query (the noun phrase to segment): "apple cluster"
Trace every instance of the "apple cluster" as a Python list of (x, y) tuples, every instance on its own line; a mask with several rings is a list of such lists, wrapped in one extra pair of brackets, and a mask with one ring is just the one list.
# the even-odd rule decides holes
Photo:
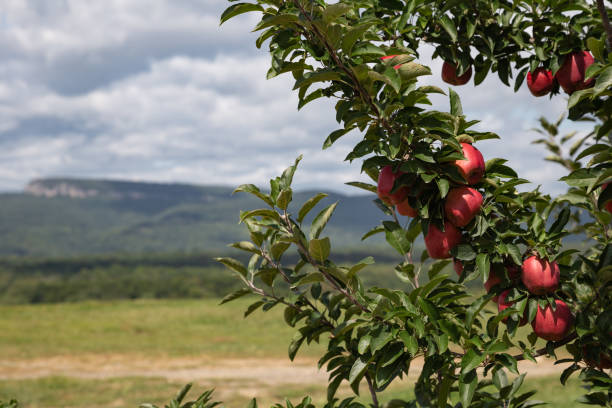
[(564, 60), (562, 65), (553, 77), (552, 71), (541, 67), (527, 74), (527, 85), (531, 93), (537, 97), (543, 96), (549, 93), (553, 89), (555, 80), (567, 94), (571, 94), (576, 91), (588, 88), (594, 85), (595, 79), (591, 78), (585, 80), (586, 70), (594, 63), (594, 59), (590, 52), (586, 51), (581, 51), (568, 54)]
[[(573, 92), (594, 86), (595, 78), (590, 78), (585, 81), (586, 71), (594, 62), (594, 58), (589, 51), (577, 51), (567, 55), (562, 65), (554, 76), (552, 71), (543, 67), (539, 67), (532, 72), (527, 72), (527, 85), (530, 91), (534, 96), (538, 97), (547, 95), (554, 87), (556, 81), (566, 93), (571, 95)], [(446, 61), (442, 65), (442, 80), (453, 85), (464, 85), (469, 81), (472, 75), (472, 69), (471, 65), (461, 76), (457, 76), (457, 66)]]
[[(443, 229), (438, 228), (434, 223), (430, 223), (424, 238), (429, 256), (434, 259), (447, 259), (452, 257), (451, 250), (461, 243), (462, 237), (461, 229), (467, 226), (479, 212), (483, 203), (482, 194), (472, 187), (481, 181), (485, 172), (485, 162), (481, 152), (469, 143), (461, 143), (462, 152), (465, 159), (455, 160), (454, 164), (466, 183), (451, 188), (445, 198), (444, 205), (445, 219)], [(517, 284), (519, 279), (530, 293), (537, 296), (553, 294), (558, 288), (560, 283), (560, 270), (557, 262), (541, 258), (537, 255), (531, 255), (524, 260), (521, 269), (514, 265), (508, 265), (505, 269), (511, 282)], [(543, 308), (539, 306), (531, 325), (537, 336), (550, 341), (558, 341), (566, 337), (573, 326), (574, 318), (568, 305), (560, 300), (555, 300), (555, 307), (547, 306)], [(390, 164), (383, 167), (379, 173), (377, 191), (379, 198), (388, 205), (395, 208), (399, 214), (415, 218), (419, 213), (409, 203), (410, 188), (397, 182), (404, 173)], [(500, 313), (515, 303), (507, 300), (511, 288), (506, 288), (503, 292), (492, 299), (497, 305)], [(484, 285), (487, 292), (503, 284), (504, 279), (493, 269)], [(460, 277), (464, 266), (456, 259), (453, 266)], [(519, 324), (524, 326), (529, 321), (525, 314)]]

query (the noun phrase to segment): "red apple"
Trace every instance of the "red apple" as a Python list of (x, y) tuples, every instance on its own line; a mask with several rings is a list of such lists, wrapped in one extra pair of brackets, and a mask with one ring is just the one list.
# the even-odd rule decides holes
[(418, 213), (415, 209), (411, 207), (407, 199), (405, 199), (405, 200), (397, 204), (396, 205), (397, 212), (403, 216), (416, 217)]
[(534, 96), (538, 97), (543, 96), (549, 93), (553, 86), (554, 79), (551, 71), (541, 67), (532, 72), (528, 72), (527, 77), (527, 85), (530, 91)]
[(449, 251), (461, 242), (461, 232), (449, 222), (445, 220), (444, 231), (442, 231), (436, 227), (433, 223), (430, 223), (427, 234), (424, 239), (425, 241), (426, 247), (430, 257), (436, 259), (443, 259), (450, 258), (451, 256)]
[(485, 170), (485, 161), (480, 151), (468, 143), (461, 143), (463, 156), (467, 158), (464, 160), (457, 160), (453, 163), (458, 169), (460, 173), (465, 179), (469, 185), (473, 185), (479, 182), (483, 177)]
[(543, 309), (539, 306), (535, 317), (531, 324), (534, 331), (538, 337), (551, 341), (559, 341), (566, 337), (572, 328), (574, 319), (570, 309), (565, 302), (559, 300), (555, 300), (556, 304), (556, 310), (553, 311), (551, 307), (548, 305)]
[(472, 74), (472, 67), (470, 66), (467, 71), (465, 71), (463, 75), (457, 77), (457, 68), (455, 65), (445, 61), (442, 68), (442, 80), (450, 84), (455, 85), (463, 85), (467, 83), (470, 79)]
[(521, 278), (530, 293), (538, 295), (541, 295), (554, 292), (559, 287), (560, 271), (558, 264), (538, 257), (534, 255), (528, 258), (523, 262)]
[(468, 187), (459, 187), (457, 188), (451, 189), (446, 197), (445, 208), (445, 214), (447, 219), (457, 227), (463, 227), (470, 223), (471, 221), (479, 211), (483, 201), (482, 195), (475, 189)]
[(458, 260), (455, 259), (453, 262), (453, 267), (458, 276), (462, 276), (461, 275), (463, 271), (463, 267), (462, 263)]
[[(485, 290), (486, 290), (488, 294), (493, 287), (502, 283), (502, 280), (492, 269), (489, 274), (489, 276), (487, 280), (484, 284)], [(499, 298), (500, 297), (496, 295), (491, 299), (495, 302), (498, 302)]]
[[(498, 312), (501, 312), (514, 304), (514, 302), (508, 302), (507, 303), (506, 298), (511, 290), (506, 290), (500, 294), (497, 302), (498, 304)], [(524, 314), (522, 318), (519, 323), (519, 326), (522, 326), (528, 323), (528, 320), (526, 315)], [(507, 322), (508, 316), (501, 321)]]
[[(609, 201), (605, 203), (605, 208), (608, 212), (612, 213), (612, 200)], [(605, 183), (602, 187), (602, 188), (600, 195), (608, 187), (609, 183)]]
[(585, 81), (585, 73), (588, 67), (594, 63), (594, 57), (587, 51), (578, 51), (566, 55), (563, 64), (557, 72), (555, 77), (566, 93), (570, 94), (577, 90), (585, 89), (593, 85), (594, 81), (594, 77)]
[(391, 192), (394, 186), (396, 179), (400, 177), (403, 173), (401, 172), (393, 172), (393, 166), (389, 165), (382, 168), (379, 174), (378, 180), (377, 191), (379, 198), (386, 203), (390, 205), (394, 205), (405, 200), (408, 192), (407, 187), (402, 187), (392, 194)]
[[(598, 368), (603, 370), (612, 368), (612, 360), (609, 356), (602, 352), (599, 353), (599, 363), (595, 360), (589, 351), (588, 347), (586, 345), (582, 347), (583, 358), (584, 362), (589, 366)], [(597, 346), (600, 344), (594, 344)]]

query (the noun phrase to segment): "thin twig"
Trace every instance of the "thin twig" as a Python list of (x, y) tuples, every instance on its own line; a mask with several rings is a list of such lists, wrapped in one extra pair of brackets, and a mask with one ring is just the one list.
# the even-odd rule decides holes
[(370, 95), (362, 86), (360, 82), (351, 69), (348, 68), (341, 60), (335, 50), (327, 41), (325, 37), (313, 23), (312, 17), (306, 11), (298, 0), (294, 0), (294, 4), (299, 8), (301, 12), (311, 25), (312, 31), (329, 53), (336, 66), (340, 68), (350, 78), (354, 85), (355, 89), (365, 103), (368, 104), (383, 126), (388, 132), (393, 133), (394, 131), (390, 124), (383, 118), (380, 111), (373, 101)]
[(606, 48), (610, 53), (612, 44), (612, 28), (603, 0), (597, 0), (597, 7), (602, 19), (603, 26), (606, 32), (607, 36)]
[[(311, 256), (308, 250), (304, 246), (300, 240), (297, 240), (296, 245), (299, 251), (307, 260), (315, 268), (323, 275), (328, 283), (347, 298), (363, 312), (370, 313), (369, 309), (363, 305), (345, 288), (340, 287), (333, 277), (320, 265)], [(291, 235), (295, 236), (291, 219), (286, 211), (281, 218), (284, 222)]]
[(366, 373), (365, 377), (367, 382), (372, 399), (374, 408), (378, 408), (379, 407), (379, 403), (377, 397), (372, 381), (369, 374)]

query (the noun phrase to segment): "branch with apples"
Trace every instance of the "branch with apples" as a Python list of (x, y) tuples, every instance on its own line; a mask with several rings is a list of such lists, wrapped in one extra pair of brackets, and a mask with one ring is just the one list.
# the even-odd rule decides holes
[[(534, 392), (519, 392), (525, 375), (519, 373), (517, 361), (545, 355), (570, 364), (560, 376), (563, 383), (577, 370), (588, 389), (582, 400), (595, 405), (612, 406), (609, 372), (612, 341), (612, 249), (609, 225), (612, 220), (612, 156), (610, 134), (612, 127), (612, 66), (605, 43), (606, 31), (599, 8), (587, 2), (513, 2), (472, 0), (468, 2), (344, 0), (330, 5), (322, 0), (259, 0), (253, 3), (234, 3), (222, 15), (221, 22), (250, 11), (264, 15), (254, 29), (261, 32), (256, 47), (267, 44), (272, 58), (268, 78), (291, 72), (299, 98), (298, 109), (322, 97), (335, 99), (336, 118), (341, 126), (323, 141), (324, 150), (351, 131), (363, 135), (345, 160), (358, 161), (373, 183), (348, 183), (372, 193), (375, 203), (387, 217), (362, 238), (382, 234), (399, 256), (394, 271), (406, 289), (366, 288), (358, 273), (375, 261), (371, 256), (351, 266), (334, 262), (330, 238), (322, 235), (338, 203), (325, 207), (308, 217), (326, 195), (319, 194), (298, 206), (292, 202), (292, 180), (300, 159), (271, 182), (267, 191), (248, 184), (236, 189), (260, 198), (263, 208), (239, 214), (252, 239), (231, 245), (251, 255), (247, 264), (231, 258), (218, 259), (241, 279), (245, 288), (227, 296), (224, 303), (244, 296), (258, 296), (245, 315), (283, 305), (287, 324), (297, 329), (288, 351), (292, 360), (304, 343), (325, 342), (328, 352), (318, 361), (329, 373), (327, 408), (364, 406), (352, 397), (337, 399), (337, 389), (345, 381), (357, 395), (364, 384), (375, 408), (381, 405), (380, 394), (393, 382), (407, 375), (415, 358), (425, 361), (414, 386), (415, 400), (389, 402), (390, 406), (486, 406), (525, 407), (539, 404), (529, 399)], [(525, 81), (533, 96), (557, 95), (561, 89), (569, 95), (568, 119), (593, 121), (593, 131), (584, 136), (558, 137), (558, 125), (541, 119), (545, 138), (537, 140), (553, 153), (547, 159), (565, 166), (568, 193), (555, 198), (538, 191), (520, 191), (517, 187), (527, 183), (501, 157), (486, 160), (475, 145), (481, 140), (503, 138), (493, 133), (473, 130), (478, 121), (466, 119), (457, 92), (419, 84), (419, 78), (432, 72), (417, 60), (421, 43), (433, 44), (443, 62), (442, 79), (455, 87), (471, 81), (478, 85), (492, 72), (506, 85), (516, 72), (515, 90)], [(448, 113), (428, 109), (431, 93), (448, 95), (450, 106)], [(563, 241), (574, 232), (586, 243), (582, 248), (569, 248)], [(466, 284), (477, 279), (483, 283), (483, 296), (478, 296)], [(418, 236), (422, 235), (426, 249), (419, 255), (415, 251)], [(519, 326), (532, 325), (526, 340), (519, 333)], [(555, 352), (564, 346), (570, 358), (558, 359)], [(286, 262), (288, 252), (298, 255), (298, 263)], [(458, 278), (446, 274), (452, 263)], [(564, 144), (575, 138), (569, 150)]]

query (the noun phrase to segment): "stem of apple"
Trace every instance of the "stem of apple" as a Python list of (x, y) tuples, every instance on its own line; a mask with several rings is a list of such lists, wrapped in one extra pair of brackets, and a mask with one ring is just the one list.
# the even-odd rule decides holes
[(607, 35), (606, 47), (609, 53), (611, 51), (612, 41), (612, 28), (603, 0), (597, 0), (597, 4), (598, 10), (602, 18), (602, 23)]

